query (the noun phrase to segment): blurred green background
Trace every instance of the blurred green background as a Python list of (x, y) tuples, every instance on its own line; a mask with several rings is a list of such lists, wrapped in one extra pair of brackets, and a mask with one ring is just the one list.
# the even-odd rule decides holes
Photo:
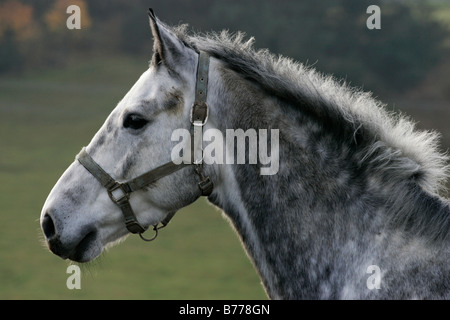
[[(371, 91), (391, 108), (411, 115), (418, 123), (419, 128), (436, 130), (442, 133), (442, 149), (446, 150), (450, 144), (450, 0), (406, 1), (325, 0), (320, 1), (246, 0), (213, 1), (205, 0), (126, 1), (122, 0), (85, 1), (79, 0), (1, 0), (0, 5), (0, 299), (267, 299), (257, 274), (242, 248), (239, 240), (219, 210), (201, 200), (182, 210), (160, 234), (157, 241), (147, 244), (134, 235), (105, 254), (98, 260), (82, 268), (81, 290), (68, 290), (66, 284), (68, 263), (53, 255), (45, 248), (39, 225), (40, 210), (50, 190), (81, 148), (86, 145), (118, 102), (147, 67), (152, 45), (146, 9), (151, 6), (161, 19), (170, 24), (188, 23), (192, 30), (205, 32), (215, 30), (243, 31), (256, 38), (256, 48), (266, 48), (313, 66), (321, 72), (334, 74), (352, 85)], [(80, 5), (82, 30), (66, 29), (66, 8), (72, 4)], [(381, 30), (366, 29), (367, 7), (373, 3), (381, 7)]]

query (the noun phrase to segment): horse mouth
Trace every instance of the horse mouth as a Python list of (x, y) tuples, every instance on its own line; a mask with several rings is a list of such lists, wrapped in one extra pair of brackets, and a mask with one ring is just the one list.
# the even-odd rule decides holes
[(50, 251), (63, 259), (69, 259), (75, 262), (87, 262), (92, 260), (96, 258), (102, 252), (102, 248), (99, 244), (97, 240), (97, 231), (90, 231), (78, 242), (74, 246), (70, 245), (66, 245), (61, 241), (59, 236), (55, 236), (47, 240), (47, 244)]
[(81, 240), (68, 255), (68, 259), (77, 262), (87, 262), (93, 259), (101, 253), (101, 249), (96, 242), (97, 235), (97, 231), (91, 231), (83, 238)]

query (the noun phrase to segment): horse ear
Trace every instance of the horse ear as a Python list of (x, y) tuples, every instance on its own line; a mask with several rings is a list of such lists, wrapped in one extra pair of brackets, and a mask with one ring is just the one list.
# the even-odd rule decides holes
[(172, 69), (173, 69), (178, 65), (177, 63), (182, 57), (186, 53), (186, 48), (182, 41), (180, 41), (176, 35), (171, 32), (169, 28), (164, 25), (155, 15), (153, 10), (150, 8), (148, 12), (150, 23), (151, 28), (154, 40), (153, 50), (154, 52), (152, 60), (152, 64), (156, 65), (163, 64)]
[(153, 54), (152, 63), (156, 65), (160, 64), (163, 60), (162, 56), (163, 54), (163, 46), (160, 33), (158, 24), (156, 20), (157, 19), (152, 8), (149, 8), (148, 12), (150, 25), (152, 33), (154, 39), (153, 50)]

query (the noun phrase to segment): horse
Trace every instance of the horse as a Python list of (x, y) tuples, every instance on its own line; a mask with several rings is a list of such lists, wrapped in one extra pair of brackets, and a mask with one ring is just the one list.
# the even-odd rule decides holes
[[(153, 39), (153, 54), (148, 68), (113, 110), (97, 133), (58, 180), (45, 202), (39, 219), (49, 250), (64, 259), (80, 262), (92, 261), (109, 247), (134, 232), (150, 242), (177, 211), (203, 196), (222, 211), (238, 235), (261, 280), (268, 297), (273, 299), (450, 299), (449, 249), (450, 203), (442, 194), (449, 174), (448, 156), (439, 150), (439, 134), (432, 131), (419, 131), (407, 116), (390, 111), (369, 93), (357, 89), (289, 58), (275, 55), (265, 49), (254, 49), (254, 38), (247, 39), (243, 33), (216, 32), (205, 34), (194, 34), (184, 25), (172, 27), (160, 21), (150, 8), (149, 18)], [(219, 144), (220, 137), (234, 129), (235, 136)], [(268, 173), (269, 156), (277, 168)], [(217, 155), (228, 153), (227, 161), (219, 162)], [(150, 238), (143, 233), (153, 226), (154, 235)], [(251, 155), (251, 150), (263, 150), (259, 157)], [(207, 142), (217, 141), (212, 151)]]

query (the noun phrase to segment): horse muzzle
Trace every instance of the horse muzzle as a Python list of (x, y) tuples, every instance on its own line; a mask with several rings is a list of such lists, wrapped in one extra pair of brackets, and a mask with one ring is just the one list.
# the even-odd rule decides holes
[(102, 251), (102, 247), (98, 240), (97, 231), (93, 228), (84, 228), (76, 233), (76, 237), (68, 238), (59, 233), (54, 220), (48, 212), (44, 214), (44, 215), (41, 221), (41, 227), (45, 237), (46, 243), (50, 251), (63, 259), (69, 259), (76, 262), (87, 262), (96, 258)]

